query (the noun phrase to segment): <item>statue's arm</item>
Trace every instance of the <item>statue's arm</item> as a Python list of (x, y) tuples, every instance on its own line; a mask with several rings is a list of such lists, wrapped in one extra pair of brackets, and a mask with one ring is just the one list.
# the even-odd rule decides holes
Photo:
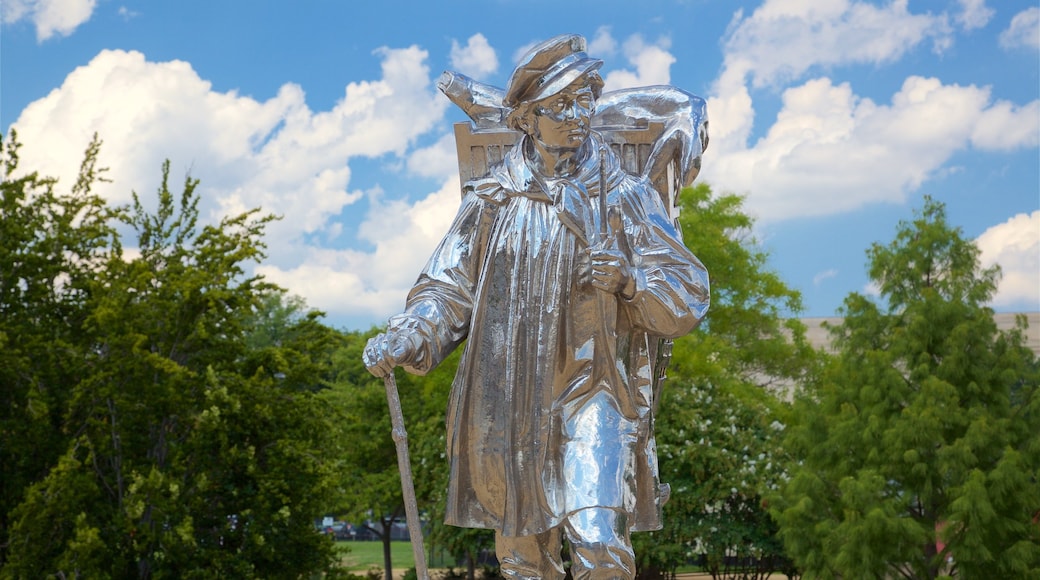
[(648, 187), (637, 190), (627, 207), (625, 231), (631, 248), (635, 291), (629, 298), (621, 300), (633, 324), (650, 334), (670, 338), (679, 337), (693, 330), (706, 314), (710, 300), (710, 290), (707, 270), (701, 262), (683, 243), (658, 196)]
[(433, 253), (408, 296), (405, 312), (390, 319), (389, 332), (403, 332), (413, 336), (417, 349), (414, 357), (401, 363), (406, 370), (415, 374), (424, 374), (432, 369), (451, 353), (468, 335), (475, 290), (494, 212), (491, 204), (468, 192), (463, 198), (459, 211), (448, 232)]

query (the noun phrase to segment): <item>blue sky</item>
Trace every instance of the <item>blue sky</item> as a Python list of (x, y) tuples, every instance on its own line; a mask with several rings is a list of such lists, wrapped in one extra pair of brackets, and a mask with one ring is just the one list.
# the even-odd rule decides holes
[(1000, 263), (1005, 275), (992, 306), (999, 311), (1040, 311), (1040, 11), (1035, 0), (770, 0), (516, 1), (512, 0), (235, 2), (99, 0), (3, 0), (0, 45), (0, 129), (16, 128), (23, 143), (22, 164), (70, 184), (92, 133), (102, 137), (101, 163), (112, 169), (101, 192), (115, 203), (128, 202), (132, 190), (151, 200), (165, 158), (177, 183), (188, 173), (201, 180), (202, 208), (207, 220), (258, 206), (284, 217), (268, 231), (269, 257), (257, 271), (328, 313), (329, 323), (350, 329), (379, 325), (402, 307), (405, 293), (453, 216), (460, 198), (451, 125), (465, 118), (434, 86), (442, 70), (454, 70), (502, 87), (520, 51), (538, 40), (569, 31), (587, 36), (590, 54), (603, 59), (607, 89), (668, 83), (707, 98), (711, 137), (700, 178), (717, 190), (746, 194), (746, 210), (757, 219), (753, 235), (770, 256), (769, 267), (804, 295), (805, 316), (832, 316), (850, 292), (869, 292), (865, 253), (872, 242), (886, 243), (927, 194), (947, 204), (949, 220), (979, 244), (985, 264)]

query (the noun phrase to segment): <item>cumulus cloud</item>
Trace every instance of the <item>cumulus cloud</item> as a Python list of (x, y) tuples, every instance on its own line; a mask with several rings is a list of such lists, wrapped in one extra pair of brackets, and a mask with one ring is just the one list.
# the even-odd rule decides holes
[(1018, 108), (1004, 101), (992, 102), (989, 89), (972, 86), (945, 85), (935, 78), (909, 77), (887, 106), (855, 95), (847, 82), (836, 86), (828, 79), (814, 79), (784, 92), (782, 109), (770, 130), (751, 147), (731, 150), (719, 155), (705, 169), (706, 178), (730, 190), (752, 193), (749, 204), (766, 221), (847, 211), (878, 201), (902, 202), (906, 194), (937, 173), (953, 153), (970, 145), (983, 149), (1009, 149), (1037, 145), (1036, 131), (1023, 130), (1040, 122), (1040, 103)]
[(1006, 49), (1024, 48), (1031, 49), (1040, 49), (1040, 7), (1031, 7), (1015, 15), (1010, 22), (1009, 27), (1000, 34), (999, 40), (1002, 47)]
[(460, 197), (460, 183), (457, 175), (446, 180), (441, 188), (413, 205), (400, 200), (384, 201), (379, 191), (369, 193), (371, 208), (360, 228), (360, 237), (375, 247), (374, 251), (340, 250), (312, 247), (299, 265), (284, 267), (265, 264), (256, 270), (269, 280), (306, 297), (309, 306), (329, 312), (336, 312), (368, 320), (383, 320), (403, 308), (405, 297), (432, 250), (447, 230), (458, 208)]
[(89, 20), (96, 5), (96, 0), (6, 0), (0, 8), (0, 13), (4, 23), (14, 23), (24, 19), (30, 20), (36, 28), (37, 41), (42, 42), (57, 34), (64, 36), (68, 36), (78, 27)]
[(973, 129), (970, 137), (972, 145), (981, 149), (996, 150), (1010, 150), (1026, 146), (1036, 147), (1040, 143), (1040, 134), (1036, 131), (1040, 123), (1040, 101), (1034, 101), (1021, 107), (1006, 101), (1000, 101), (983, 111)]
[[(707, 102), (712, 121), (712, 163), (705, 164), (703, 178), (724, 189), (749, 194), (748, 206), (762, 222), (849, 211), (875, 201), (900, 202), (924, 181), (946, 171), (944, 165), (955, 152), (968, 148), (1005, 151), (1038, 145), (1036, 127), (1040, 121), (1040, 100), (1023, 105), (991, 99), (990, 87), (948, 85), (935, 78), (909, 76), (888, 104), (857, 95), (851, 85), (819, 76), (782, 91), (782, 105), (774, 123), (762, 137), (750, 142), (755, 115), (752, 88), (793, 81), (815, 66), (892, 61), (928, 38), (939, 40), (948, 36), (947, 16), (909, 14), (905, 2), (893, 2), (880, 7), (858, 2), (831, 0), (812, 3), (768, 0), (749, 17), (738, 12), (725, 43), (724, 67)], [(985, 3), (963, 2), (964, 13), (976, 14), (972, 22), (981, 22)]]
[(1030, 214), (1021, 213), (1002, 223), (988, 229), (976, 239), (976, 243), (980, 250), (980, 260), (985, 267), (998, 263), (1002, 271), (1002, 277), (993, 301), (993, 306), (1033, 311), (1040, 310), (1040, 211), (1035, 211)]
[(877, 64), (892, 62), (924, 41), (931, 39), (936, 49), (942, 49), (950, 43), (948, 19), (945, 15), (913, 14), (907, 10), (907, 0), (897, 0), (881, 6), (850, 0), (816, 0), (812, 2), (792, 2), (788, 0), (767, 0), (747, 18), (739, 11), (724, 42), (725, 55), (724, 68), (743, 71), (750, 75), (754, 88), (768, 86), (798, 78), (813, 67), (842, 65), (854, 63)]
[(408, 171), (413, 174), (424, 177), (443, 179), (458, 173), (456, 142), (452, 134), (446, 133), (433, 145), (417, 150), (408, 157), (407, 164)]
[(498, 58), (496, 52), (490, 45), (484, 35), (477, 33), (470, 37), (465, 46), (461, 46), (456, 40), (452, 40), (452, 46), (450, 52), (450, 61), (454, 70), (475, 78), (482, 78), (495, 72), (498, 68)]
[[(623, 42), (622, 51), (626, 60), (636, 70), (622, 69), (612, 70), (604, 76), (604, 90), (608, 91), (634, 87), (662, 84), (670, 84), (670, 67), (677, 59), (669, 52), (670, 42), (666, 39), (661, 39), (654, 43), (647, 43), (640, 35), (635, 35)], [(597, 35), (597, 44), (607, 43)]]
[(603, 26), (598, 28), (593, 38), (588, 41), (587, 50), (590, 56), (597, 58), (603, 58), (613, 55), (617, 50), (617, 41), (612, 37), (610, 26)]
[[(328, 111), (309, 110), (302, 89), (294, 84), (283, 85), (275, 96), (264, 101), (232, 92), (217, 92), (184, 61), (150, 62), (141, 53), (107, 50), (68, 75), (61, 87), (26, 108), (14, 124), (24, 145), (21, 151), (22, 165), (71, 183), (87, 143), (96, 131), (104, 141), (99, 165), (112, 167), (110, 184), (102, 184), (97, 190), (114, 203), (126, 203), (132, 190), (149, 202), (158, 183), (161, 160), (170, 159), (175, 188), (180, 175), (189, 174), (200, 179), (201, 211), (209, 221), (256, 207), (284, 217), (268, 229), (269, 268), (318, 272), (329, 261), (328, 252), (314, 246), (316, 238), (328, 243), (341, 233), (341, 226), (332, 220), (363, 197), (360, 191), (350, 189), (350, 159), (391, 154), (403, 156), (419, 136), (436, 128), (443, 118), (448, 103), (434, 91), (424, 51), (414, 47), (376, 51), (382, 63), (382, 79), (347, 84), (343, 97)], [(315, 291), (302, 276), (284, 280), (291, 291), (309, 299)], [(360, 276), (364, 282), (378, 268), (342, 276)], [(339, 310), (361, 307), (347, 300), (340, 300)]]
[(747, 17), (743, 11), (737, 11), (723, 39), (724, 60), (722, 72), (716, 80), (709, 99), (712, 122), (712, 147), (716, 153), (745, 149), (754, 124), (754, 109), (750, 89), (776, 88), (797, 80), (811, 70), (851, 64), (882, 64), (896, 60), (908, 51), (930, 38), (937, 47), (947, 46), (951, 37), (946, 15), (910, 14), (905, 0), (893, 2), (881, 7), (847, 0), (820, 0), (812, 2), (793, 2), (789, 0), (767, 0)]

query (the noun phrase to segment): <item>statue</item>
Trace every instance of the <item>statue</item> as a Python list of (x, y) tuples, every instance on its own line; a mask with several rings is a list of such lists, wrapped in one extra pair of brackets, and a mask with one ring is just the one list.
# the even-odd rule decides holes
[[(477, 147), (476, 171), (468, 160), (459, 158), (465, 179), (462, 202), (454, 222), (409, 293), (404, 312), (390, 318), (386, 332), (371, 339), (364, 352), (365, 364), (375, 376), (391, 376), (396, 365), (419, 375), (427, 372), (465, 341), (447, 412), (447, 448), (451, 471), (446, 522), (453, 525), (494, 529), (502, 574), (511, 578), (564, 578), (560, 542), (569, 541), (574, 578), (631, 578), (636, 574), (629, 532), (660, 529), (660, 509), (669, 489), (659, 482), (653, 428), (657, 384), (668, 352), (667, 340), (691, 332), (705, 315), (709, 302), (708, 274), (701, 263), (683, 244), (674, 219), (674, 196), (695, 177), (707, 139), (703, 101), (672, 87), (651, 87), (602, 95), (601, 61), (586, 55), (584, 37), (564, 34), (534, 46), (518, 64), (504, 91), (451, 72), (441, 77), (441, 88), (474, 122), (463, 130), (507, 136), (504, 148)], [(656, 134), (629, 156), (619, 133), (649, 130)]]

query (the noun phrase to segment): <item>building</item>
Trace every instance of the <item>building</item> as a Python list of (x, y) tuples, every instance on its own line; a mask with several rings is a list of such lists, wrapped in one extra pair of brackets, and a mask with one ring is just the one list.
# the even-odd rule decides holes
[[(830, 350), (830, 339), (828, 331), (824, 326), (825, 324), (834, 325), (840, 324), (842, 320), (840, 317), (822, 317), (818, 318), (804, 318), (800, 320), (807, 328), (806, 337), (814, 347)], [(1040, 357), (1040, 312), (1019, 313), (1026, 316), (1028, 324), (1026, 332), (1026, 345), (1036, 354)], [(994, 317), (999, 330), (1009, 330), (1014, 328), (1017, 313), (997, 313)]]

